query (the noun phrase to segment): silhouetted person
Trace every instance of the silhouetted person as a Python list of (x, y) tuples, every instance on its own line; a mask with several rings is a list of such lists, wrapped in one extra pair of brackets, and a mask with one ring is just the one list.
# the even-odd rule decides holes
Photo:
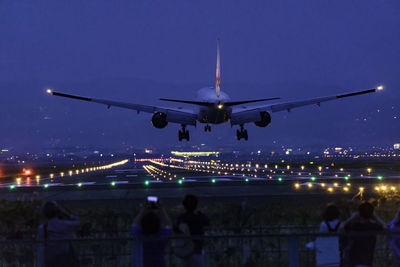
[[(336, 236), (328, 237), (320, 237), (316, 239), (316, 258), (317, 266), (328, 266), (332, 267), (340, 265), (340, 256), (341, 254), (339, 248), (339, 238)], [(337, 233), (340, 227), (341, 223), (339, 219), (340, 213), (339, 208), (334, 204), (328, 204), (324, 212), (323, 216), (323, 220), (320, 225), (320, 233)]]
[[(185, 210), (185, 213), (179, 215), (176, 222), (174, 229), (177, 232), (181, 232), (182, 229), (187, 225), (191, 236), (200, 236), (204, 235), (204, 228), (210, 224), (209, 219), (206, 215), (197, 210), (198, 200), (196, 196), (191, 194), (187, 194), (184, 198), (182, 202)], [(182, 258), (182, 263), (184, 267), (199, 267), (205, 265), (204, 261), (203, 252), (203, 240), (194, 238), (193, 241), (193, 251), (187, 256)]]
[[(372, 266), (376, 242), (376, 235), (379, 231), (383, 231), (385, 227), (384, 223), (374, 212), (374, 206), (368, 202), (362, 202), (358, 208), (358, 212), (356, 212), (344, 223), (343, 227), (344, 233), (360, 233), (360, 236), (348, 236), (346, 239), (346, 247), (344, 251), (344, 266)], [(362, 234), (363, 232), (368, 234)]]
[(328, 204), (325, 210), (323, 217), (323, 222), (321, 222), (320, 227), (320, 233), (329, 233), (336, 232), (338, 231), (341, 224), (339, 220), (340, 212), (338, 207), (334, 204)]
[(43, 214), (47, 221), (45, 224), (42, 224), (38, 227), (37, 240), (40, 241), (37, 252), (38, 261), (38, 265), (48, 267), (52, 266), (69, 267), (79, 266), (79, 262), (77, 257), (74, 252), (70, 242), (68, 241), (57, 241), (60, 240), (64, 240), (71, 239), (76, 231), (80, 223), (80, 221), (78, 217), (72, 214), (62, 207), (53, 201), (47, 201), (43, 207)]
[(159, 266), (161, 267), (166, 265), (165, 254), (166, 246), (168, 242), (167, 238), (171, 235), (172, 230), (171, 227), (171, 222), (165, 210), (159, 202), (155, 203), (146, 202), (143, 207), (135, 218), (132, 227), (132, 237), (139, 239), (133, 240), (132, 253), (132, 266), (143, 266), (148, 267)]
[(395, 218), (391, 221), (390, 227), (390, 231), (391, 231), (393, 235), (389, 238), (389, 242), (393, 249), (395, 253), (397, 260), (397, 266), (400, 266), (400, 209), (399, 209), (396, 214)]

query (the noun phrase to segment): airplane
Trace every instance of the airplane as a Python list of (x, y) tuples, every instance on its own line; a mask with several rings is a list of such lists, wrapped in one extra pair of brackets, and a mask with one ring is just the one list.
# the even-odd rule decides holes
[(179, 141), (185, 140), (190, 141), (189, 130), (186, 129), (187, 125), (196, 127), (197, 123), (205, 124), (204, 129), (205, 132), (211, 132), (211, 124), (222, 124), (230, 121), (231, 127), (237, 125), (241, 128), (236, 130), (236, 134), (237, 140), (243, 139), (248, 141), (248, 133), (244, 126), (247, 123), (253, 123), (259, 127), (267, 127), (271, 122), (271, 114), (275, 112), (284, 111), (290, 112), (292, 109), (315, 104), (319, 106), (323, 102), (354, 96), (371, 93), (383, 90), (383, 86), (380, 85), (375, 88), (359, 91), (354, 91), (335, 95), (297, 101), (286, 102), (271, 104), (266, 104), (259, 106), (244, 106), (244, 104), (266, 101), (276, 100), (281, 98), (277, 97), (251, 100), (231, 101), (229, 96), (225, 92), (221, 91), (220, 84), (220, 43), (218, 38), (217, 43), (216, 82), (215, 87), (209, 87), (203, 88), (198, 91), (196, 100), (181, 100), (160, 98), (159, 100), (180, 103), (189, 104), (195, 107), (193, 110), (184, 110), (181, 108), (174, 108), (154, 106), (138, 104), (86, 97), (57, 92), (47, 88), (47, 93), (52, 95), (90, 102), (104, 104), (109, 108), (112, 106), (134, 110), (138, 113), (143, 112), (152, 114), (151, 122), (154, 127), (160, 129), (165, 128), (170, 123), (175, 123), (180, 124), (182, 128), (178, 132), (178, 137)]

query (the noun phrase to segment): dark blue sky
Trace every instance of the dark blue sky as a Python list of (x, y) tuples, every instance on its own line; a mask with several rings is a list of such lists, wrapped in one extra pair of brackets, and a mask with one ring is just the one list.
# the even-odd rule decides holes
[[(273, 114), (271, 126), (260, 129), (249, 125), (250, 145), (269, 145), (273, 143), (288, 145), (317, 144), (327, 145), (348, 144), (389, 144), (400, 141), (400, 1), (214, 1), (22, 1), (0, 1), (0, 141), (0, 147), (14, 147), (18, 149), (34, 149), (58, 145), (89, 145), (119, 147), (123, 142), (137, 146), (177, 144), (178, 125), (170, 125), (164, 130), (154, 129), (149, 122), (151, 116), (117, 108), (108, 110), (104, 106), (51, 97), (44, 94), (44, 88), (49, 87), (70, 93), (139, 103), (169, 105), (156, 100), (160, 97), (194, 99), (197, 88), (214, 85), (215, 75), (216, 37), (221, 38), (221, 88), (234, 99), (248, 99), (278, 96), (288, 100), (333, 94), (349, 90), (368, 89), (382, 83), (387, 89), (380, 94), (368, 95), (301, 109)], [(218, 126), (211, 133), (204, 133), (201, 127), (191, 130), (193, 143), (220, 144), (222, 139), (227, 144), (240, 148), (246, 143), (238, 144), (229, 124)]]

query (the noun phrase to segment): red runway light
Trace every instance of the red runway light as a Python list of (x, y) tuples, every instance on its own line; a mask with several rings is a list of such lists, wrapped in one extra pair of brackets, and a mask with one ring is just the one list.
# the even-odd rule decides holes
[(32, 175), (33, 171), (30, 169), (23, 169), (23, 175)]

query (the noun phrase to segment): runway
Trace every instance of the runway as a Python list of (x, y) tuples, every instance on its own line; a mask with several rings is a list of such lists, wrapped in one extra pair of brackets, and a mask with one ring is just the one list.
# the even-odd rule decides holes
[(345, 169), (338, 167), (308, 166), (270, 165), (266, 164), (238, 163), (207, 161), (184, 160), (177, 158), (137, 160), (129, 159), (100, 166), (67, 170), (57, 173), (40, 174), (36, 173), (31, 176), (4, 179), (0, 185), (1, 197), (10, 200), (15, 200), (22, 197), (29, 198), (39, 198), (59, 200), (106, 200), (129, 199), (135, 200), (142, 199), (149, 195), (156, 195), (164, 199), (181, 199), (184, 194), (192, 193), (204, 198), (284, 198), (302, 198), (335, 197), (344, 196), (350, 198), (362, 194), (396, 193), (400, 186), (400, 177), (396, 172), (388, 170), (377, 170)]

